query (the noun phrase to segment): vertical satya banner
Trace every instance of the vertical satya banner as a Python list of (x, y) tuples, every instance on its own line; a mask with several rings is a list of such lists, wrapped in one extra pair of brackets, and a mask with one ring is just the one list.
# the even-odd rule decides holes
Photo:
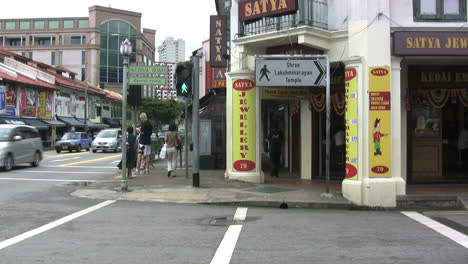
[(369, 101), (370, 123), (369, 132), (370, 130), (370, 177), (391, 177), (391, 91), (390, 67), (386, 66), (382, 67), (369, 67), (369, 84), (370, 88)]
[(346, 68), (345, 73), (345, 86), (346, 108), (345, 120), (346, 124), (346, 179), (358, 180), (358, 111), (358, 79), (357, 72), (356, 68)]
[(256, 105), (256, 92), (255, 83), (253, 80), (245, 79), (241, 79), (233, 81), (233, 153), (233, 165), (234, 171), (241, 172), (256, 172)]

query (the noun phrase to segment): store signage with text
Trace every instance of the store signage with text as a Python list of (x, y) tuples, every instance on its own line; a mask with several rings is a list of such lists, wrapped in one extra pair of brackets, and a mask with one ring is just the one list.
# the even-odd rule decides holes
[(233, 165), (234, 171), (241, 172), (256, 172), (256, 89), (254, 80), (244, 79), (240, 79), (233, 82)]
[(210, 63), (212, 67), (227, 67), (227, 58), (223, 55), (227, 55), (227, 16), (210, 16)]
[(370, 177), (391, 177), (391, 117), (391, 95), (390, 91), (391, 87), (390, 71), (390, 67), (385, 66), (383, 67), (369, 67), (369, 84), (370, 88), (369, 95), (370, 103), (369, 107), (370, 113), (370, 144)]
[(297, 10), (297, 0), (247, 0), (239, 3), (239, 17), (240, 21), (244, 21), (269, 16), (293, 12)]
[(357, 70), (354, 68), (345, 68), (345, 86), (346, 108), (345, 120), (346, 124), (346, 179), (358, 180), (358, 144), (359, 140), (358, 135), (358, 81)]
[(393, 53), (396, 55), (428, 55), (432, 56), (439, 55), (468, 55), (468, 32), (463, 32), (431, 31), (427, 32), (417, 31), (396, 31), (393, 36), (394, 48)]

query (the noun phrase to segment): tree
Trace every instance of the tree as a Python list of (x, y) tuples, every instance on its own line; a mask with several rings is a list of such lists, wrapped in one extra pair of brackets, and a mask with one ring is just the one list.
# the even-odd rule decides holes
[(157, 126), (161, 124), (168, 124), (174, 122), (175, 118), (181, 114), (183, 110), (183, 104), (177, 102), (173, 100), (161, 100), (157, 98), (152, 98), (146, 97), (148, 98), (143, 98), (142, 103), (142, 112), (145, 112), (148, 116), (149, 120), (152, 120), (156, 122)]

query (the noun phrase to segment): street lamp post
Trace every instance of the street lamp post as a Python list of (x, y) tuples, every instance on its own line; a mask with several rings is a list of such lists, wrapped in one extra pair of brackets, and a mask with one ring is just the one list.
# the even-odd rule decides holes
[(86, 65), (85, 74), (85, 109), (84, 114), (85, 132), (88, 133), (88, 93), (87, 95), (88, 89), (88, 78), (87, 74), (88, 64), (88, 58), (87, 60), (89, 49), (89, 45), (90, 45), (92, 40), (93, 40), (98, 36), (96, 35), (90, 39), (87, 43), (85, 53), (86, 51), (85, 62), (85, 67)]
[(122, 149), (122, 169), (121, 190), (126, 191), (128, 187), (127, 179), (126, 148), (127, 137), (126, 133), (127, 127), (126, 129), (127, 123), (126, 125), (127, 119), (127, 89), (128, 85), (127, 80), (127, 74), (128, 70), (129, 58), (132, 52), (132, 46), (131, 42), (127, 38), (120, 44), (120, 53), (123, 57), (123, 74), (122, 109), (122, 145), (121, 143)]

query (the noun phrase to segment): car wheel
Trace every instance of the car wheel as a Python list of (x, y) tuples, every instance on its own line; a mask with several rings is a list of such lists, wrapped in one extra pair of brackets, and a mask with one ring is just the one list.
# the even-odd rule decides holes
[(13, 158), (11, 154), (8, 154), (5, 158), (3, 166), (5, 171), (10, 171), (13, 167), (14, 162)]
[(74, 150), (70, 148), (69, 151), (69, 153), (72, 153), (73, 151)]
[(92, 150), (93, 153), (96, 153), (98, 151), (96, 150)]
[(78, 145), (77, 150), (77, 152), (81, 152), (82, 148), (81, 145)]
[(36, 167), (38, 167), (40, 164), (40, 157), (39, 152), (36, 152), (34, 156), (33, 162), (31, 162), (31, 166)]
[(61, 150), (60, 149), (56, 149), (57, 154), (58, 153), (61, 153)]

